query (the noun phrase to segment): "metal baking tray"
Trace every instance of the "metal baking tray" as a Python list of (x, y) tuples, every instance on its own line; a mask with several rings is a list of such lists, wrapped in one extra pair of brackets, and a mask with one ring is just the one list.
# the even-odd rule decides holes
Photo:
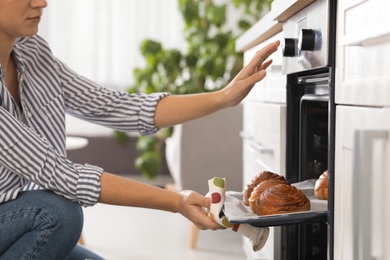
[(312, 179), (297, 183), (292, 184), (305, 193), (311, 203), (311, 209), (307, 211), (263, 216), (256, 215), (249, 206), (246, 206), (243, 201), (243, 192), (228, 191), (224, 205), (224, 213), (230, 223), (235, 224), (241, 224), (245, 223), (253, 226), (260, 227), (282, 226), (309, 223), (320, 223), (327, 222), (328, 216), (328, 205), (327, 200), (319, 200), (314, 195), (314, 185), (316, 180)]

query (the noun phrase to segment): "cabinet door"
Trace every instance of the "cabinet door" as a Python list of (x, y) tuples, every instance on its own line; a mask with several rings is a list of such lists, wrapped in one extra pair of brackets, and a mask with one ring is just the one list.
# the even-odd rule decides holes
[(335, 198), (334, 227), (334, 259), (355, 260), (375, 259), (380, 260), (390, 259), (389, 235), (390, 231), (390, 162), (390, 109), (380, 108), (336, 106), (336, 143), (335, 166)]
[(335, 99), (337, 104), (353, 104), (375, 106), (390, 106), (390, 75), (389, 71), (390, 65), (390, 17), (389, 13), (390, 7), (390, 0), (338, 0), (336, 59), (336, 87)]
[[(243, 130), (241, 134), (243, 138), (243, 180), (244, 188), (256, 174), (262, 171), (271, 171), (285, 176), (285, 136), (286, 106), (279, 104), (269, 104), (247, 100), (244, 103), (244, 123)], [(280, 227), (272, 227), (267, 242), (262, 250), (255, 252), (251, 249), (250, 242), (247, 238), (243, 238), (244, 242), (244, 249), (249, 259), (263, 259), (267, 260), (276, 259), (280, 259), (280, 235), (281, 237)]]
[(241, 133), (244, 140), (243, 156), (244, 164), (249, 170), (244, 170), (244, 187), (258, 172), (265, 170), (271, 171), (285, 176), (285, 148), (286, 144), (285, 140), (286, 130), (286, 106), (277, 104), (269, 104), (257, 102), (246, 101), (244, 104), (244, 124), (242, 133)]

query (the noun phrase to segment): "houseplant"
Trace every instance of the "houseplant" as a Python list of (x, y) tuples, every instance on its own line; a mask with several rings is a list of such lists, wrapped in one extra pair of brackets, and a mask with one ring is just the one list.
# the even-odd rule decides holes
[[(167, 49), (159, 42), (147, 39), (142, 42), (140, 50), (146, 61), (145, 67), (134, 69), (135, 84), (128, 89), (129, 93), (141, 92), (145, 93), (160, 92), (168, 92), (174, 94), (184, 94), (214, 91), (223, 87), (238, 73), (242, 66), (242, 54), (236, 52), (234, 44), (238, 36), (258, 21), (263, 10), (267, 10), (273, 0), (234, 0), (230, 1), (202, 0), (178, 0), (180, 12), (184, 21), (184, 36), (188, 47), (184, 52), (177, 49)], [(140, 136), (137, 143), (137, 149), (140, 155), (135, 161), (135, 166), (145, 177), (152, 178), (156, 177), (159, 172), (163, 152), (164, 140), (172, 134), (173, 128), (166, 128), (151, 136)], [(239, 13), (234, 22), (235, 28), (228, 28), (227, 15), (229, 4)], [(116, 137), (122, 141), (125, 137), (125, 133), (116, 132)]]

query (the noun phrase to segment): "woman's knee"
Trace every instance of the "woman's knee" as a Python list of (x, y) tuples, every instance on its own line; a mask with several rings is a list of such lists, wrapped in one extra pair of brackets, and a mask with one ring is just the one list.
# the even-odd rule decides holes
[(52, 193), (48, 195), (43, 196), (45, 201), (44, 203), (45, 207), (41, 212), (51, 221), (51, 228), (58, 236), (67, 237), (72, 240), (76, 240), (77, 241), (82, 231), (83, 225), (83, 212), (81, 207), (79, 203), (69, 201), (68, 199)]
[(32, 259), (64, 259), (73, 249), (76, 245), (80, 236), (83, 225), (83, 214), (81, 206), (49, 191), (32, 191), (24, 193), (14, 201), (2, 205), (1, 211), (5, 212), (5, 216), (11, 216), (2, 220), (8, 222), (8, 229), (11, 234), (19, 231), (18, 240), (11, 242), (10, 249), (4, 254), (12, 256), (16, 259), (23, 256), (27, 255)]

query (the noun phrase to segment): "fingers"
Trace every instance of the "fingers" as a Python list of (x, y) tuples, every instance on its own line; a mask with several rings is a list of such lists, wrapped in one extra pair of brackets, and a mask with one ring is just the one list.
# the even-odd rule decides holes
[(198, 193), (189, 191), (185, 191), (187, 198), (188, 211), (188, 215), (184, 214), (186, 216), (201, 230), (211, 229), (212, 230), (222, 229), (226, 228), (213, 221), (204, 210), (204, 208), (210, 208), (211, 200), (210, 198), (203, 196)]
[(193, 222), (199, 229), (203, 230), (212, 229), (210, 230), (227, 229), (223, 226), (222, 226), (213, 220), (206, 214), (205, 215), (201, 217), (202, 218), (198, 220), (200, 221)]
[(270, 60), (269, 60), (263, 63), (261, 66), (259, 70), (264, 70), (269, 67), (270, 63), (271, 65), (273, 61), (272, 59)]
[(246, 86), (252, 86), (263, 79), (266, 75), (266, 71), (265, 70), (261, 70), (257, 72), (242, 80), (242, 86), (248, 87)]
[(210, 198), (203, 196), (200, 194), (196, 192), (192, 191), (184, 191), (188, 193), (188, 203), (190, 204), (199, 205), (205, 208), (210, 208), (211, 200)]
[(257, 71), (264, 69), (269, 66), (272, 62), (272, 60), (268, 61), (264, 63), (265, 60), (273, 53), (277, 50), (279, 45), (280, 45), (280, 41), (276, 41), (270, 44), (269, 44), (257, 52), (248, 65), (244, 67), (238, 76), (238, 79), (242, 79), (251, 75), (256, 72), (256, 68), (258, 68)]
[(276, 41), (274, 42), (269, 44), (260, 50), (256, 52), (255, 56), (254, 57), (251, 62), (258, 63), (260, 62), (261, 63), (265, 61), (269, 56), (277, 50), (279, 45), (280, 45), (280, 41)]
[(192, 215), (193, 217), (193, 219), (191, 220), (199, 229), (204, 230), (210, 229), (213, 230), (222, 229), (226, 228), (220, 225), (208, 215), (204, 209), (204, 207), (197, 207), (197, 212)]

